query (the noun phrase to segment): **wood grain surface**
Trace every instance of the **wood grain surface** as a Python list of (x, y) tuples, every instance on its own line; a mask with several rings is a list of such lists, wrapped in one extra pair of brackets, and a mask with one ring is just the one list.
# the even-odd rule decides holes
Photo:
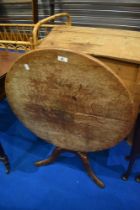
[(5, 96), (5, 80), (6, 74), (10, 69), (11, 66), (17, 59), (21, 54), (22, 53), (14, 52), (10, 52), (6, 50), (2, 51), (0, 51), (0, 100), (2, 100)]
[(2, 50), (4, 51), (0, 51), (0, 77), (7, 73), (10, 69), (11, 65), (17, 60), (17, 58), (21, 56), (21, 53), (15, 52), (11, 52), (7, 50)]
[(105, 149), (113, 146), (116, 144), (129, 133), (134, 121), (134, 107), (133, 100), (122, 80), (108, 67), (98, 60), (93, 57), (67, 50), (53, 49), (45, 49), (43, 50), (35, 50), (27, 53), (18, 59), (7, 74), (6, 81), (6, 93), (10, 104), (14, 112), (27, 127), (39, 137), (62, 148), (78, 151), (95, 151)]
[(128, 61), (134, 63), (139, 63), (140, 65), (140, 32), (124, 30), (113, 29), (95, 28), (87, 27), (65, 26), (55, 26), (54, 28), (48, 36), (42, 41), (41, 45), (37, 46), (40, 48), (59, 48), (73, 50), (77, 52), (78, 51), (83, 53), (90, 54), (96, 56), (100, 56), (108, 58), (113, 58), (117, 60)]

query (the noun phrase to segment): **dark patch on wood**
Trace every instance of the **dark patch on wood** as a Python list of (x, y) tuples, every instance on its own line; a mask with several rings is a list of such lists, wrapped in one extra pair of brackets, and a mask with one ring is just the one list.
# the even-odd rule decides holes
[(75, 101), (77, 101), (77, 100), (76, 96), (72, 96), (71, 98)]
[[(26, 104), (25, 109), (24, 111), (29, 113), (33, 120), (37, 120), (36, 121), (41, 119), (50, 124), (55, 128), (55, 127), (60, 129), (61, 132), (66, 131), (66, 130), (71, 133), (76, 134), (78, 133), (81, 134), (81, 137), (85, 138), (88, 144), (88, 140), (90, 141), (93, 137), (93, 131), (94, 133), (92, 126), (83, 124), (76, 123), (74, 119), (74, 114), (66, 112), (62, 110), (51, 109), (45, 108), (43, 106), (36, 104)], [(47, 131), (47, 128), (46, 129)]]
[(37, 104), (26, 104), (25, 109), (25, 111), (29, 112), (34, 120), (37, 120), (42, 118), (43, 120), (43, 118), (47, 121), (54, 124), (62, 125), (63, 128), (68, 122), (68, 125), (72, 123), (73, 122), (73, 118), (72, 114), (69, 113), (62, 110), (53, 109), (45, 108), (41, 105)]

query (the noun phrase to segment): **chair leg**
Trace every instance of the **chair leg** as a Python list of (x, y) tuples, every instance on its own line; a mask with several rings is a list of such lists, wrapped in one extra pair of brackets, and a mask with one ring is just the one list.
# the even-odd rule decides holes
[(139, 175), (135, 177), (136, 182), (140, 183), (140, 173)]
[(131, 158), (130, 156), (130, 159), (127, 171), (123, 174), (122, 179), (126, 181), (126, 179), (127, 181), (129, 177), (132, 170), (132, 168), (136, 159), (136, 156), (132, 156)]
[(10, 171), (10, 164), (8, 158), (8, 157), (5, 153), (3, 148), (2, 147), (0, 143), (0, 161), (2, 161), (5, 166), (7, 175)]

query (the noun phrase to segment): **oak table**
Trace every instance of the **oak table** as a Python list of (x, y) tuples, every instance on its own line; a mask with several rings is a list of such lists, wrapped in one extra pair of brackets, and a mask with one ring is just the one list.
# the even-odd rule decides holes
[[(6, 91), (9, 102), (14, 112), (25, 125), (33, 132), (42, 139), (57, 146), (52, 155), (46, 160), (40, 161), (35, 164), (39, 166), (53, 162), (61, 152), (66, 150), (74, 152), (80, 156), (88, 173), (91, 177), (100, 187), (104, 187), (103, 183), (94, 173), (91, 169), (87, 157), (87, 153), (93, 151), (97, 151), (110, 148), (127, 136), (132, 129), (139, 111), (140, 99), (140, 32), (111, 29), (82, 27), (70, 26), (72, 20), (67, 13), (62, 13), (50, 17), (40, 21), (36, 24), (33, 30), (33, 44), (35, 49), (21, 57), (16, 61), (8, 73), (6, 79)], [(39, 31), (42, 25), (64, 16), (68, 19), (66, 25), (54, 26), (52, 30), (43, 40), (39, 38)]]

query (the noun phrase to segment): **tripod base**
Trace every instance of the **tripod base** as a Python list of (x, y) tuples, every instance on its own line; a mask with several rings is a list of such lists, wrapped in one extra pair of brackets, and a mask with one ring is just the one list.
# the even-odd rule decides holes
[(100, 188), (104, 188), (105, 186), (103, 182), (97, 177), (90, 165), (87, 153), (81, 152), (77, 152), (69, 150), (61, 149), (63, 148), (56, 147), (52, 153), (48, 158), (49, 159), (38, 161), (34, 164), (39, 167), (40, 166), (49, 165), (47, 164), (53, 163), (62, 152), (71, 152), (77, 154), (80, 158), (82, 162), (87, 173), (90, 177)]

